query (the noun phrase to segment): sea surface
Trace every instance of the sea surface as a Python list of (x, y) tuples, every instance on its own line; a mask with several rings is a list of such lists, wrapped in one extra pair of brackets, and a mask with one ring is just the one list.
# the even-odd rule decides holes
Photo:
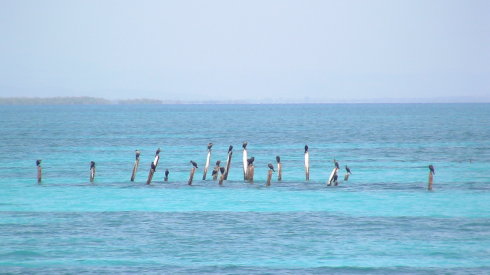
[[(490, 267), (490, 104), (309, 104), (303, 105), (198, 105), (0, 106), (0, 273), (57, 274), (120, 274), (129, 273), (162, 274), (394, 274), (489, 274)], [(211, 179), (211, 168), (205, 181), (201, 180), (209, 142), (213, 142), (211, 166), (218, 160), (225, 162), (229, 144), (234, 146), (228, 181), (221, 186)], [(248, 154), (255, 157), (255, 175), (253, 183), (243, 181), (241, 144), (248, 140)], [(280, 183), (275, 172), (270, 188), (265, 186), (269, 162), (275, 165), (275, 155), (280, 155), (283, 165), (283, 179)], [(333, 158), (340, 163), (339, 186), (325, 186), (333, 166)], [(158, 147), (161, 157), (151, 185), (146, 185), (150, 164)], [(135, 183), (129, 181), (135, 158), (134, 149), (141, 150), (141, 160)], [(305, 181), (304, 144), (309, 145), (311, 168), (310, 181)], [(434, 191), (427, 191), (428, 164), (435, 166)], [(192, 186), (186, 185), (191, 168), (190, 159), (199, 163)], [(42, 159), (43, 178), (41, 185), (36, 182), (36, 159)], [(94, 184), (89, 182), (89, 161), (96, 161), (96, 176)], [(343, 181), (344, 165), (351, 167), (352, 173), (348, 181)], [(169, 182), (163, 182), (165, 168), (169, 170)]]

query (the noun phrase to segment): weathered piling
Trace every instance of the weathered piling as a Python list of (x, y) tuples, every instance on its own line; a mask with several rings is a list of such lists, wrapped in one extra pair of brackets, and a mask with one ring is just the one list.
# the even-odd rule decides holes
[(231, 145), (230, 144), (228, 151), (228, 155), (227, 159), (226, 168), (224, 176), (224, 180), (227, 180), (231, 164), (233, 146)]
[(267, 177), (266, 186), (270, 186), (271, 184), (272, 173), (274, 172), (274, 168), (272, 164), (270, 162), (268, 165), (268, 169), (269, 168)]
[(203, 176), (202, 180), (206, 180), (206, 177), (210, 162), (211, 156), (211, 154), (213, 143), (208, 143), (208, 150), (207, 157), (204, 169)]
[(306, 181), (309, 181), (310, 169), (309, 153), (308, 149), (309, 149), (308, 145), (305, 145), (305, 151), (304, 155), (305, 161), (305, 173)]
[(140, 156), (140, 152), (139, 150), (135, 150), (135, 159), (136, 157), (132, 173), (131, 180), (133, 183), (137, 172), (137, 171), (139, 164)]
[(243, 170), (244, 180), (247, 180), (247, 171), (248, 165), (247, 161), (248, 157), (248, 153), (246, 148), (248, 144), (247, 140), (246, 142), (245, 140), (242, 145), (243, 149), (243, 154), (242, 158), (243, 164)]
[(38, 184), (41, 183), (42, 179), (42, 172), (41, 161), (43, 160), (36, 160), (37, 174), (37, 180)]
[(282, 164), (280, 158), (280, 156), (276, 156), (277, 168), (278, 177), (278, 181), (281, 181), (282, 179)]
[(254, 162), (255, 158), (253, 157), (251, 157), (251, 158), (247, 160), (247, 180), (251, 182), (252, 184), (254, 177)]
[(225, 168), (223, 167), (221, 167), (219, 168), (221, 175), (219, 182), (219, 185), (222, 185), (224, 180), (225, 172)]
[(95, 167), (95, 163), (96, 162), (92, 161), (90, 163), (90, 182), (94, 182), (96, 169)]
[(151, 164), (151, 166), (147, 181), (147, 184), (151, 184), (152, 179), (157, 167), (159, 160), (159, 154), (161, 151), (159, 147), (156, 151), (154, 160)]
[(169, 171), (170, 170), (166, 169), (164, 175), (165, 173), (164, 180), (166, 183), (168, 180)]
[(218, 174), (219, 176), (220, 166), (220, 160), (217, 161), (212, 173), (213, 180), (217, 180)]
[(198, 167), (196, 162), (195, 162), (191, 160), (190, 163), (194, 166), (191, 169), (189, 178), (188, 183), (188, 185), (192, 185), (192, 183), (195, 171)]
[(429, 171), (428, 186), (428, 190), (431, 191), (432, 189), (433, 181), (433, 177), (435, 174), (435, 170), (433, 165), (429, 165)]
[(352, 174), (350, 168), (346, 165), (345, 167), (346, 173), (344, 177), (344, 181), (348, 181), (350, 174)]

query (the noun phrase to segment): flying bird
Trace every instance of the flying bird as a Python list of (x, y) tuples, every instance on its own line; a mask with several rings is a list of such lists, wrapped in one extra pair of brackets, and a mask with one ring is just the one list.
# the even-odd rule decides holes
[(309, 147), (307, 146), (309, 145), (305, 145), (304, 149), (305, 147), (305, 153), (308, 152)]
[(435, 170), (433, 165), (429, 165), (430, 173), (434, 175), (435, 174)]
[(36, 166), (39, 166), (40, 165), (42, 160), (36, 160)]
[(247, 140), (246, 142), (245, 140), (242, 145), (242, 146), (245, 150), (248, 144)]
[(228, 154), (229, 153), (232, 151), (233, 147), (234, 146), (230, 145), (228, 150)]
[(213, 143), (208, 143), (208, 146), (207, 147), (209, 151), (212, 147), (213, 145)]
[(198, 167), (197, 163), (191, 160), (190, 162), (195, 168), (199, 168)]
[(345, 168), (347, 173), (352, 174), (350, 169), (346, 164)]
[(275, 172), (274, 167), (270, 162), (268, 165), (268, 168)]

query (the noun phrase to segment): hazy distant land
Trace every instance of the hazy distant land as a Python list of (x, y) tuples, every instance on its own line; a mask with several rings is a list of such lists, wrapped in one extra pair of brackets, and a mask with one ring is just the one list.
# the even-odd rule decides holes
[(91, 97), (0, 97), (0, 105), (130, 105), (153, 104), (299, 104), (338, 103), (342, 104), (357, 103), (490, 103), (490, 97), (458, 97), (436, 98), (393, 98), (361, 99), (351, 100), (345, 99), (317, 99), (305, 98), (301, 100), (297, 99), (272, 98), (240, 100), (166, 100), (142, 98), (136, 99), (118, 99), (112, 100), (103, 98)]

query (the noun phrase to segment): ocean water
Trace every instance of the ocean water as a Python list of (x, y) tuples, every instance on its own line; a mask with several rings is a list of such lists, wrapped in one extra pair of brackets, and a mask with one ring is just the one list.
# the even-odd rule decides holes
[[(315, 105), (206, 105), (104, 106), (0, 106), (0, 273), (78, 273), (111, 274), (138, 273), (300, 274), (313, 273), (390, 274), (394, 273), (417, 274), (464, 273), (489, 274), (490, 268), (490, 104), (319, 104)], [(218, 160), (225, 162), (228, 146), (233, 144), (234, 152), (228, 181), (222, 186), (211, 180), (201, 181), (208, 142), (214, 142), (211, 164)], [(255, 157), (255, 178), (253, 183), (243, 182), (241, 143), (248, 140), (248, 154)], [(332, 169), (334, 157), (342, 167), (347, 164), (353, 172), (348, 182), (343, 182), (344, 169), (339, 176), (339, 186), (329, 187), (325, 184)], [(280, 155), (283, 165), (283, 181), (279, 182), (275, 173), (270, 187), (265, 186), (268, 163), (275, 163), (275, 155)], [(161, 148), (160, 161), (151, 185), (144, 184), (157, 147)], [(311, 181), (304, 181), (304, 144), (310, 145)], [(135, 149), (141, 150), (140, 166), (134, 184), (130, 181)], [(428, 164), (435, 165), (434, 191), (427, 191)], [(199, 164), (192, 187), (187, 185), (191, 159)], [(35, 159), (42, 159), (43, 181), (37, 185)], [(95, 183), (89, 183), (89, 161), (96, 161), (97, 169)], [(163, 182), (165, 168), (170, 170), (169, 182)]]

